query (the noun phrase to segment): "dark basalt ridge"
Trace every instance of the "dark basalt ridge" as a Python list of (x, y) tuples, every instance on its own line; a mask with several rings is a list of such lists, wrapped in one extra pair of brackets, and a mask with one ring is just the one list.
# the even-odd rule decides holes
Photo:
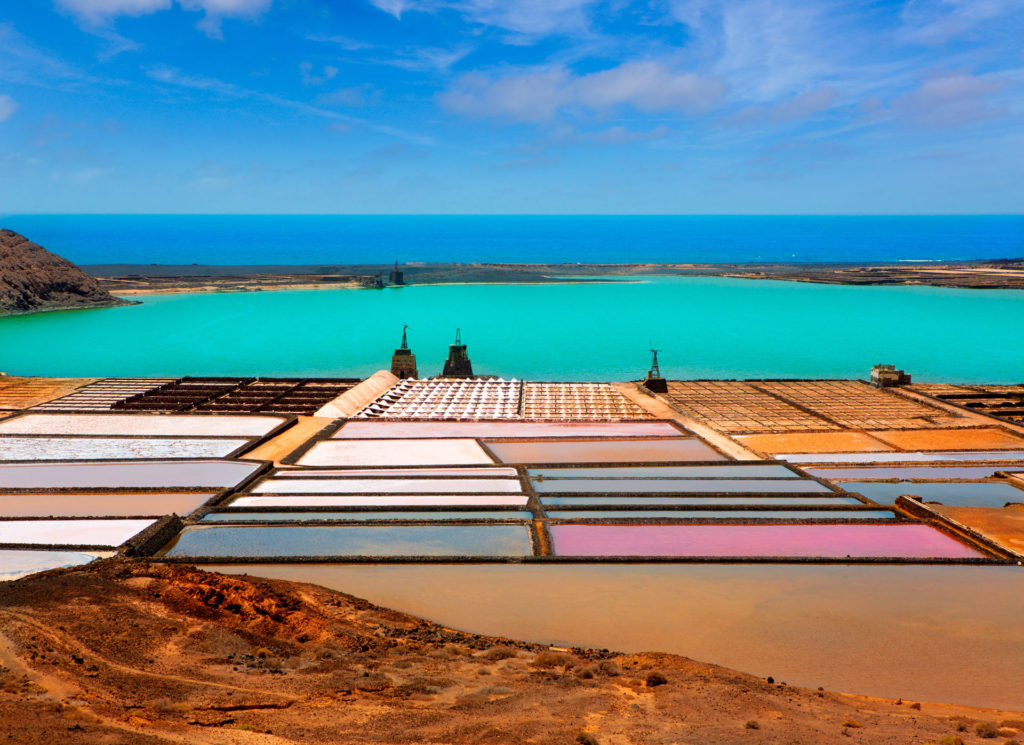
[(0, 316), (52, 310), (104, 307), (133, 304), (114, 296), (102, 288), (96, 280), (68, 261), (11, 230), (0, 229)]

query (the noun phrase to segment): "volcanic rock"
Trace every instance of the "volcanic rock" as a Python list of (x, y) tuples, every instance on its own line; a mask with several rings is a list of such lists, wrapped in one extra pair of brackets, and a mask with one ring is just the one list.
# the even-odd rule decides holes
[(116, 306), (130, 303), (116, 297), (100, 287), (96, 280), (68, 261), (11, 230), (0, 229), (0, 316), (50, 310)]

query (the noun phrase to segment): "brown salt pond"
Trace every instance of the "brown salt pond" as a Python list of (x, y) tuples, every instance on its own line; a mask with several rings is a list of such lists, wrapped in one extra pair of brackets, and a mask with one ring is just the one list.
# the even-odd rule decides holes
[(1019, 683), (1024, 664), (1024, 569), (1015, 566), (835, 565), (497, 565), (358, 565), (204, 565), (211, 570), (316, 583), (462, 630), (567, 646), (587, 646), (628, 652), (655, 651), (675, 653), (797, 685), (877, 696), (1024, 710), (1024, 688)]
[(959, 449), (976, 450), (1021, 448), (1024, 443), (1024, 439), (999, 428), (991, 428), (877, 431), (870, 434), (874, 437), (904, 450), (950, 450)]
[(746, 447), (768, 454), (794, 452), (822, 453), (837, 452), (867, 452), (890, 451), (892, 447), (865, 433), (864, 432), (830, 432), (769, 434), (738, 436), (733, 437)]
[(12, 517), (94, 517), (188, 515), (214, 496), (217, 492), (145, 493), (123, 493), (32, 493), (0, 494), (0, 515)]

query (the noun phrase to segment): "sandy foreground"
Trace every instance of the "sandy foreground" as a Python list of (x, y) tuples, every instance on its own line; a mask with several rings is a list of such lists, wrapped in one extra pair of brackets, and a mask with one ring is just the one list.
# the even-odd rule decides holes
[(1024, 738), (1024, 713), (862, 697), (799, 688), (666, 654), (618, 654), (604, 650), (560, 649), (462, 633), (316, 586), (209, 573), (186, 567), (111, 560), (80, 568), (49, 572), (0, 585), (0, 731), (9, 743), (510, 743), (950, 743), (997, 742)]

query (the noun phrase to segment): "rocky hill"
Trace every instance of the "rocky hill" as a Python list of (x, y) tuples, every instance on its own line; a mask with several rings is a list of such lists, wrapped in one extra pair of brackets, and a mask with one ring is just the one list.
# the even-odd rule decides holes
[(112, 306), (128, 304), (100, 287), (96, 280), (68, 261), (10, 230), (0, 229), (0, 316), (49, 310)]

